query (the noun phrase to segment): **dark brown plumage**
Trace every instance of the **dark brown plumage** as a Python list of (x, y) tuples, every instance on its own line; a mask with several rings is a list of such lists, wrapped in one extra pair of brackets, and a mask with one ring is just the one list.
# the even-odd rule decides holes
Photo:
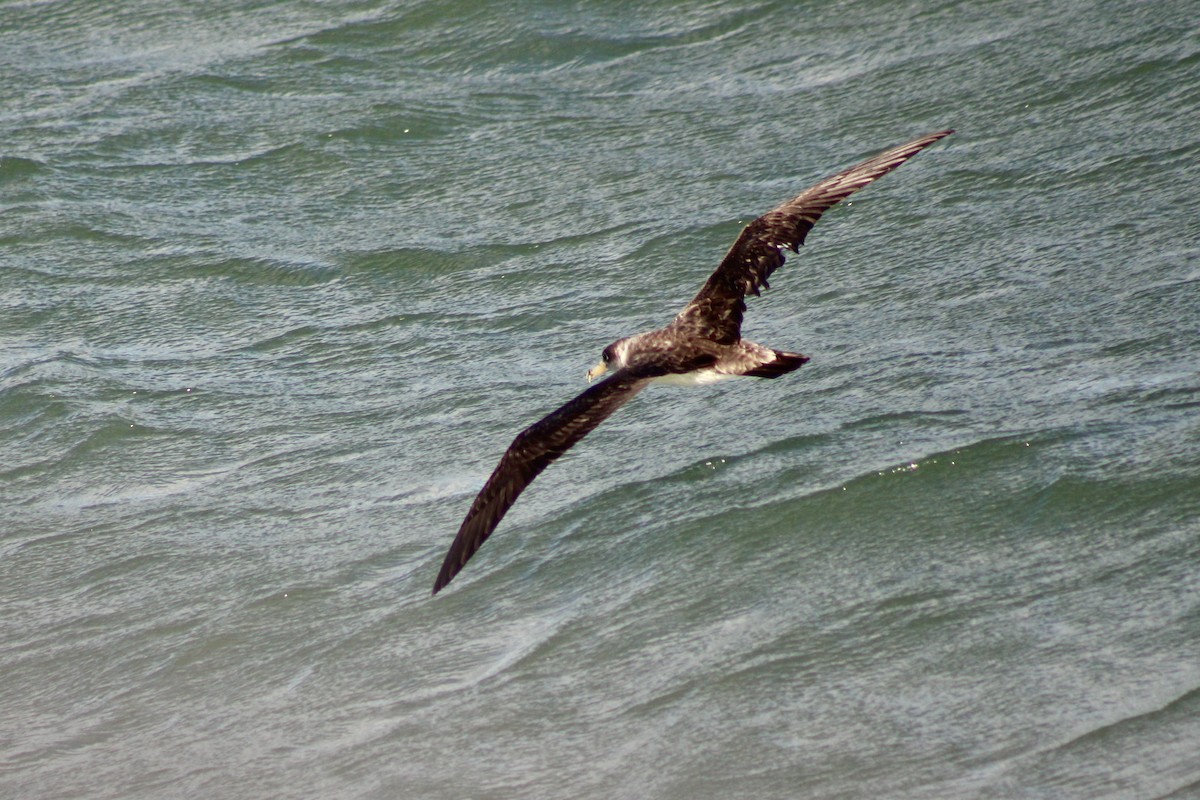
[(739, 237), (696, 296), (671, 325), (723, 343), (731, 343), (739, 338), (747, 293), (758, 296), (762, 289), (769, 288), (768, 278), (785, 261), (784, 248), (797, 252), (811, 229), (826, 210), (868, 184), (891, 171), (926, 147), (953, 132), (946, 130), (924, 136), (894, 148), (829, 177), (750, 223), (741, 233)]
[(746, 293), (758, 295), (775, 269), (785, 262), (784, 248), (797, 252), (809, 231), (825, 211), (953, 131), (945, 130), (912, 140), (825, 179), (749, 224), (695, 297), (667, 327), (618, 340), (604, 349), (602, 362), (589, 373), (589, 379), (611, 367), (614, 373), (517, 435), (473, 503), (444, 560), (434, 586), (434, 595), (452, 580), (497, 526), (521, 492), (549, 465), (652, 382), (703, 384), (737, 376), (773, 378), (797, 369), (809, 359), (802, 354), (776, 350), (740, 339)]

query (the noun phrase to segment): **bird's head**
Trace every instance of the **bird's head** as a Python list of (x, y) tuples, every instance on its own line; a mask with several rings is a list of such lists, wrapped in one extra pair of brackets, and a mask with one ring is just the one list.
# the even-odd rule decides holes
[(589, 382), (593, 381), (610, 369), (616, 370), (624, 366), (625, 356), (623, 345), (626, 340), (622, 339), (614, 342), (606, 347), (603, 351), (601, 361), (588, 371), (587, 376)]

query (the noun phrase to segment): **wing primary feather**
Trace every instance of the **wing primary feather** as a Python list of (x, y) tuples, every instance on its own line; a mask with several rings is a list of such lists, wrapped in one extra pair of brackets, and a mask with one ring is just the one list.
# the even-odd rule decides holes
[(645, 387), (653, 376), (652, 371), (623, 369), (588, 389), (575, 398), (518, 434), (475, 499), (447, 553), (433, 588), (435, 595), (450, 582), (491, 534), (520, 495), (540, 473)]
[(757, 296), (768, 286), (767, 278), (785, 261), (784, 248), (797, 253), (808, 233), (823, 213), (835, 204), (896, 168), (926, 147), (951, 134), (953, 130), (944, 130), (923, 136), (888, 150), (825, 179), (753, 221), (747, 226), (696, 296), (671, 324), (722, 344), (730, 344), (739, 340), (747, 293)]

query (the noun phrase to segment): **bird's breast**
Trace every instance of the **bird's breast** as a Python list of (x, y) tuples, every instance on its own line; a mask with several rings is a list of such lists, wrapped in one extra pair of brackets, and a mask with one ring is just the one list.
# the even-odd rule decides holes
[(679, 374), (671, 374), (654, 378), (651, 383), (680, 386), (699, 386), (715, 383), (733, 378), (738, 376), (711, 369), (702, 369), (691, 372)]

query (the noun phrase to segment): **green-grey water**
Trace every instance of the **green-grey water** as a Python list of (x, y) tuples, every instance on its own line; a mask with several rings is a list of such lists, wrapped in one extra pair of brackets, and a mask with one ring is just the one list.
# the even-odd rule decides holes
[[(1188, 2), (639, 3), (283, 2), (3, 2), (0, 20), (0, 796), (16, 798), (876, 798), (1200, 798), (1200, 52), (1197, 10)], [(958, 132), (827, 214), (746, 315), (749, 338), (813, 357), (802, 370), (777, 380), (646, 391), (539, 479), (454, 584), (431, 599), (436, 569), (466, 509), (515, 432), (576, 394), (605, 343), (667, 321), (701, 284), (746, 221), (827, 174), (916, 135), (946, 127)]]

